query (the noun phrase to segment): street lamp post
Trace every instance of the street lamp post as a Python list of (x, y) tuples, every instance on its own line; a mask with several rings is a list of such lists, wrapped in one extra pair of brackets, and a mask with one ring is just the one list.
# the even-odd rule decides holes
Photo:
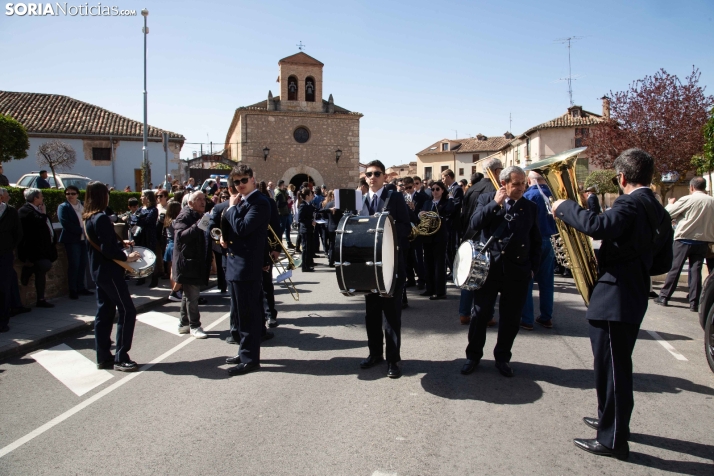
[(144, 112), (143, 123), (143, 160), (142, 164), (143, 172), (143, 189), (145, 190), (149, 189), (149, 171), (148, 148), (148, 136), (147, 113), (147, 36), (149, 32), (147, 24), (147, 18), (149, 13), (148, 9), (144, 8), (141, 13), (144, 18), (144, 25), (143, 29), (144, 39), (144, 71), (143, 108)]

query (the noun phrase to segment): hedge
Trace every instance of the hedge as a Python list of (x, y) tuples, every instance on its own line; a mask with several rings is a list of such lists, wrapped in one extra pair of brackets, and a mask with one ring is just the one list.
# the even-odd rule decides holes
[[(47, 212), (52, 221), (58, 221), (57, 216), (57, 210), (60, 204), (65, 201), (64, 190), (48, 189), (43, 189), (42, 191)], [(131, 192), (111, 191), (109, 199), (109, 207), (118, 214), (127, 211), (127, 207), (128, 199), (133, 197), (138, 199), (142, 196), (140, 192)], [(17, 209), (25, 203), (23, 192), (24, 188), (4, 187), (8, 190), (10, 197), (9, 203)], [(79, 194), (80, 200), (84, 200), (85, 190), (80, 190)]]

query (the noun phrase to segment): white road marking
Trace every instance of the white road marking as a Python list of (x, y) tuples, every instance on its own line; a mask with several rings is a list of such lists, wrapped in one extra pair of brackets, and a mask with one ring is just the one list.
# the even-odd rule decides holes
[[(136, 372), (130, 374), (101, 391), (73, 407), (41, 426), (10, 444), (0, 449), (0, 459), (40, 435), (66, 420), (75, 414), (142, 374), (149, 369), (167, 358), (195, 340), (195, 338), (191, 337), (171, 349), (150, 362), (144, 365)], [(227, 313), (221, 317), (203, 330), (211, 330), (228, 318), (231, 313)]]
[(182, 337), (186, 334), (178, 334), (179, 319), (173, 316), (164, 313), (153, 311), (137, 315), (137, 320), (143, 323), (165, 331), (171, 334)]
[(61, 344), (52, 348), (33, 354), (32, 357), (51, 374), (77, 395), (81, 396), (114, 377), (111, 373), (105, 370), (99, 370), (94, 362), (82, 355), (65, 344)]
[(656, 332), (651, 330), (646, 331), (658, 342), (669, 352), (678, 360), (683, 361), (688, 361), (688, 359), (677, 351), (671, 344), (664, 339)]

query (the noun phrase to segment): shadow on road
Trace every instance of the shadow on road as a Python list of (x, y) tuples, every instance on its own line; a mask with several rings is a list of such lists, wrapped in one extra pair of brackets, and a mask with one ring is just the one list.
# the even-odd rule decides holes
[[(629, 463), (675, 473), (691, 475), (710, 475), (714, 473), (714, 463), (671, 460), (636, 452), (630, 452)], [(629, 441), (670, 451), (685, 454), (699, 458), (710, 460), (714, 457), (714, 446), (693, 442), (651, 435), (632, 433)]]

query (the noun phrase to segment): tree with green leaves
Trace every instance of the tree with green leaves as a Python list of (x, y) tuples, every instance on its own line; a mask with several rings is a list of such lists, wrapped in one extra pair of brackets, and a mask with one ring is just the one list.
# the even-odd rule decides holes
[(23, 159), (27, 157), (27, 151), (30, 146), (26, 129), (17, 121), (11, 117), (0, 114), (0, 162), (7, 162), (14, 159)]
[(714, 169), (714, 108), (712, 108), (709, 119), (702, 129), (704, 140), (703, 150), (701, 154), (694, 156), (691, 163), (696, 167), (696, 173), (703, 176), (708, 174), (709, 180), (710, 196), (712, 193), (712, 172)]
[(596, 187), (598, 194), (602, 197), (600, 202), (604, 205), (605, 194), (610, 193), (617, 194), (619, 190), (617, 186), (612, 182), (612, 178), (616, 176), (616, 172), (613, 170), (593, 170), (587, 177), (584, 184), (585, 188)]

